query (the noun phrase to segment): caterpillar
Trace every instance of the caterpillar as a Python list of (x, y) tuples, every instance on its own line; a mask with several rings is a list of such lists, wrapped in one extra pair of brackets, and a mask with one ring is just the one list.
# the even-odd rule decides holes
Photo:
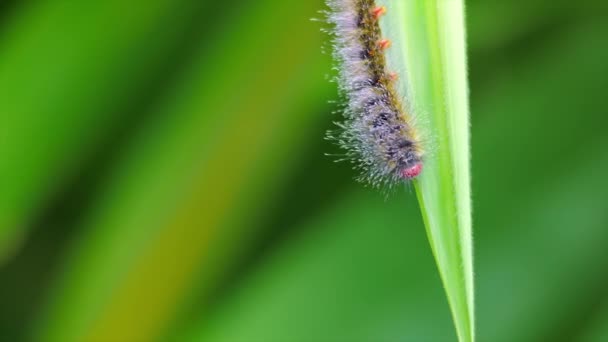
[(326, 12), (327, 22), (332, 26), (329, 31), (338, 72), (336, 79), (341, 97), (345, 98), (342, 110), (344, 121), (335, 123), (339, 128), (339, 134), (330, 131), (327, 136), (345, 150), (345, 159), (350, 160), (361, 173), (357, 179), (377, 187), (388, 186), (389, 188), (401, 182), (413, 179), (421, 173), (423, 152), (418, 133), (415, 128), (412, 115), (407, 111), (396, 90), (397, 73), (387, 70), (385, 52), (391, 46), (391, 41), (382, 36), (379, 22), (388, 9), (383, 6), (377, 6), (374, 0), (326, 0), (330, 11)]

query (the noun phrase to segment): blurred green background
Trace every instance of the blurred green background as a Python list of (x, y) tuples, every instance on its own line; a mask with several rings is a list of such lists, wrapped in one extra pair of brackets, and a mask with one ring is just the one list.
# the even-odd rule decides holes
[[(386, 199), (383, 195), (354, 182), (351, 167), (323, 155), (337, 150), (322, 138), (332, 123), (336, 88), (325, 76), (332, 73), (329, 55), (320, 53), (327, 38), (310, 18), (321, 17), (322, 1), (250, 0), (230, 2), (187, 0), (75, 1), (59, 0), (1, 1), (0, 11), (0, 341), (456, 341), (454, 329), (412, 189), (407, 187)], [(524, 1), (470, 0), (467, 5), (471, 113), (477, 332), (479, 341), (608, 341), (608, 49), (608, 5), (603, 1), (528, 0)]]

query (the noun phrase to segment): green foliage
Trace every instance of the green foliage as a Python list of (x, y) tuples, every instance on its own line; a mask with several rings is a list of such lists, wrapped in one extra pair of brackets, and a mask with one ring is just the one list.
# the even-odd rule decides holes
[(464, 21), (464, 9), (462, 1), (435, 0), (422, 2), (400, 2), (380, 1), (389, 10), (381, 22), (384, 34), (395, 40), (394, 49), (388, 53), (388, 68), (405, 71), (400, 79), (400, 89), (409, 101), (409, 106), (416, 111), (417, 120), (423, 131), (427, 145), (434, 146), (426, 153), (424, 171), (416, 182), (417, 193), (430, 243), (447, 293), (460, 341), (474, 341), (472, 240), (469, 163), (469, 151), (468, 88), (466, 69)]
[[(0, 8), (0, 234), (3, 262), (0, 271), (0, 337), (12, 341), (204, 340), (225, 342), (338, 340), (361, 341), (454, 341), (458, 337), (449, 310), (461, 317), (459, 332), (466, 337), (466, 313), (472, 306), (453, 303), (471, 288), (466, 277), (447, 302), (441, 284), (450, 292), (444, 266), (437, 272), (413, 188), (387, 198), (354, 182), (355, 171), (322, 155), (336, 150), (322, 139), (332, 120), (330, 99), (335, 99), (335, 86), (323, 78), (330, 71), (330, 57), (319, 52), (324, 36), (312, 22), (323, 2), (264, 0), (233, 3), (181, 0), (79, 2), (63, 0), (41, 0), (32, 2), (5, 1)], [(474, 201), (476, 338), (481, 341), (603, 341), (606, 335), (608, 217), (606, 212), (608, 163), (606, 125), (608, 57), (607, 28), (602, 1), (534, 1), (467, 1), (467, 20), (471, 93), (472, 197)], [(432, 78), (414, 93), (431, 125), (437, 125), (433, 94), (448, 96)], [(416, 189), (423, 197), (437, 170), (441, 185), (447, 174), (430, 160)], [(467, 159), (453, 156), (465, 150), (461, 137), (447, 142), (463, 150), (443, 149), (440, 140), (430, 152), (431, 158)], [(416, 55), (423, 66), (408, 66), (413, 73), (427, 73), (424, 54)], [(438, 27), (449, 25), (438, 11), (434, 13)], [(453, 174), (453, 187), (468, 185)], [(432, 234), (431, 241), (441, 246), (442, 235)], [(449, 251), (468, 263), (466, 252)], [(467, 209), (454, 208), (457, 217)], [(434, 38), (420, 44), (437, 44)]]

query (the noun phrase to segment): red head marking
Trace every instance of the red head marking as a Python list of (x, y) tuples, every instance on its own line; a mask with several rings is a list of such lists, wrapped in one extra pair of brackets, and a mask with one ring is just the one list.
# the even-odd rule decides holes
[(387, 10), (385, 6), (380, 6), (373, 8), (371, 11), (372, 16), (376, 19), (377, 19), (386, 13)]
[(401, 171), (401, 176), (405, 179), (412, 179), (416, 177), (421, 173), (422, 169), (422, 163), (418, 163), (414, 165)]

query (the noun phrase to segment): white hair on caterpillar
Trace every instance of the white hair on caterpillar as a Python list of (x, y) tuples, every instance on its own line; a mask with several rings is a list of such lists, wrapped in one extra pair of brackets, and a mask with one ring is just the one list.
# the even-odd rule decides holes
[(344, 121), (337, 124), (341, 132), (336, 135), (329, 133), (327, 137), (338, 142), (339, 146), (346, 150), (346, 159), (350, 160), (361, 173), (357, 179), (368, 183), (375, 187), (391, 187), (405, 180), (409, 180), (419, 175), (422, 170), (423, 150), (411, 114), (404, 110), (404, 106), (395, 89), (396, 74), (387, 69), (384, 51), (391, 46), (391, 41), (383, 37), (378, 23), (381, 16), (388, 10), (383, 6), (376, 6), (375, 0), (327, 0), (329, 11), (325, 12), (327, 21), (333, 28), (328, 32), (332, 35), (333, 56), (337, 64), (338, 74), (336, 78), (341, 95), (346, 99), (343, 110)]

